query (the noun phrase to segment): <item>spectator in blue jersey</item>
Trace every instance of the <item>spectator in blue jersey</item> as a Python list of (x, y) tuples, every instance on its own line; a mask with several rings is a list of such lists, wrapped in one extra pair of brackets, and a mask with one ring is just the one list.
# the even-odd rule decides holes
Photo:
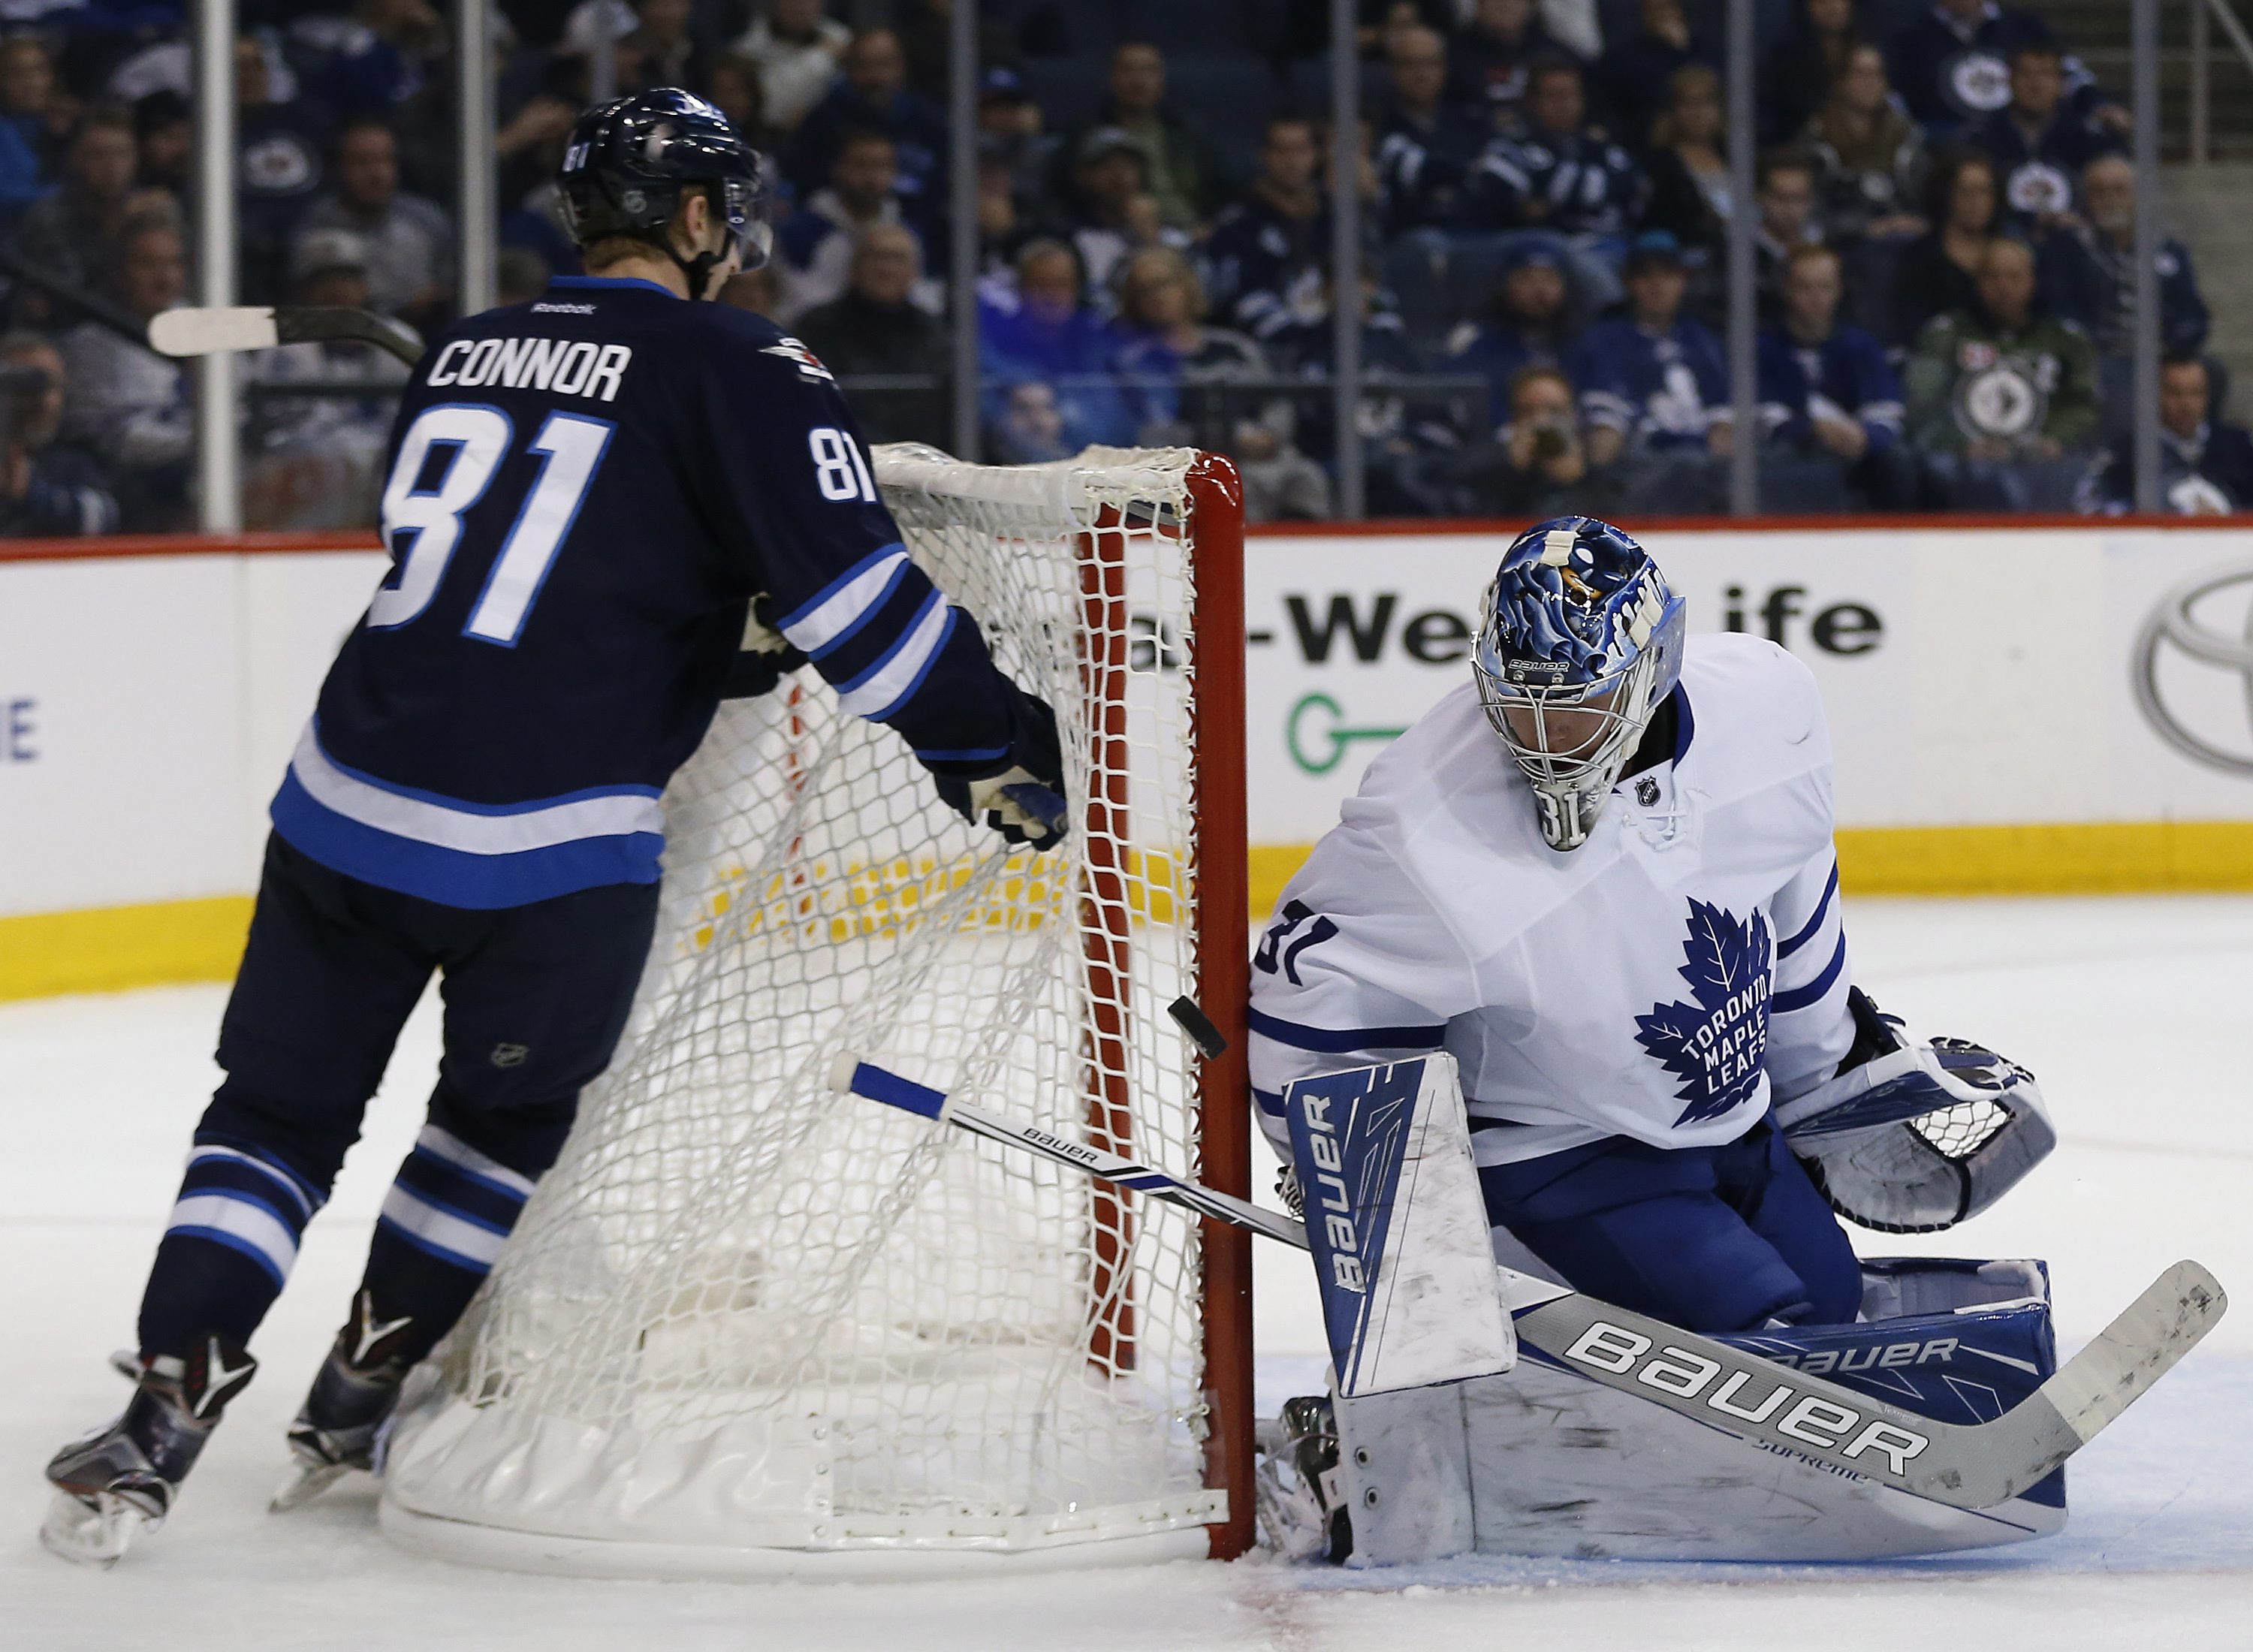
[(1883, 511), (1908, 510), (1915, 503), (1915, 470), (1901, 440), (1904, 411), (1899, 380), (1877, 340), (1862, 329), (1837, 321), (1845, 286), (1838, 254), (1827, 247), (1804, 245), (1786, 258), (1777, 324), (1763, 330), (1759, 341), (1758, 391), (1765, 436), (1762, 500), (1768, 508), (1785, 512), (1845, 509), (1850, 505)]
[[(2113, 153), (2092, 161), (2080, 176), (2085, 210), (2080, 221), (2048, 239), (2041, 247), (2040, 268), (2040, 297), (2051, 313), (2076, 324), (2089, 334), (2101, 358), (2124, 362), (2132, 351), (2134, 339), (2136, 177), (2127, 157)], [(2203, 347), (2208, 336), (2210, 314), (2199, 289), (2188, 250), (2177, 237), (2163, 234), (2155, 266), (2159, 279), (2161, 352), (2176, 356), (2194, 355)]]
[(1205, 299), (1194, 271), (1179, 250), (1159, 246), (1138, 251), (1126, 260), (1119, 284), (1118, 326), (1126, 338), (1112, 365), (1130, 402), (1140, 445), (1187, 445), (1226, 450), (1238, 417), (1264, 418), (1287, 439), (1292, 429), (1289, 404), (1280, 399), (1257, 400), (1229, 387), (1268, 374), (1268, 366), (1256, 343), (1239, 331), (1204, 325)]
[(1545, 228), (1571, 237), (1619, 238), (1635, 226), (1646, 189), (1644, 178), (1625, 150), (1588, 122), (1583, 71), (1574, 61), (1559, 56), (1532, 66), (1521, 121), (1516, 130), (1494, 141), (1478, 161), (1468, 188), (1467, 220), (1475, 228)]
[[(2019, 46), (2034, 44), (2060, 46), (2048, 24), (2032, 12), (1987, 0), (1935, 0), (1929, 9), (1900, 29), (1887, 44), (1891, 80), (1910, 114), (1935, 138), (1960, 137), (2011, 101), (2009, 57)], [(2064, 58), (2067, 94), (2075, 102), (2094, 105), (2102, 100), (2093, 80), (2077, 59)]]
[(2005, 207), (2017, 225), (2039, 235), (2045, 234), (2074, 214), (2077, 181), (2091, 160), (2124, 147), (2115, 125), (2099, 116), (2115, 107), (2067, 100), (2062, 53), (2054, 43), (2029, 42), (2014, 48), (2010, 56), (2010, 102), (1972, 129), (1970, 139), (1993, 159)]
[(1513, 246), (1482, 321), (1463, 325), (1450, 340), (1444, 366), (1449, 373), (1475, 373), (1489, 386), (1489, 420), (1497, 429), (1510, 420), (1511, 386), (1521, 371), (1532, 365), (1560, 369), (1575, 340), (1574, 308), (1568, 275), (1554, 248), (1536, 240)]
[(9, 143), (9, 132), (21, 143), (16, 165), (29, 164), (38, 185), (25, 194), (20, 177), (11, 206), (18, 208), (51, 189), (59, 173), (60, 157), (78, 114), (78, 101), (60, 85), (51, 52), (40, 36), (24, 31), (0, 38), (0, 123), (9, 129), (0, 135), (0, 144)]
[(1256, 176), (1243, 197), (1217, 217), (1205, 247), (1210, 287), (1217, 311), (1227, 324), (1250, 335), (1272, 356), (1296, 357), (1329, 319), (1325, 278), (1329, 254), (1329, 213), (1321, 182), (1321, 157), (1312, 124), (1299, 115), (1278, 115), (1266, 122)]
[(1692, 30), (1683, 0), (1641, 0), (1636, 29), (1611, 44), (1596, 64), (1595, 75), (1602, 106), (1618, 136), (1639, 150), (1647, 143), (1651, 119), (1664, 105), (1668, 82), (1676, 72), (1691, 62), (1713, 60), (1711, 46)]
[(944, 111), (905, 87), (905, 60), (896, 35), (889, 29), (874, 28), (857, 34), (844, 52), (841, 80), (806, 116), (797, 129), (790, 178), (802, 192), (817, 188), (827, 178), (849, 133), (875, 129), (894, 143), (898, 189), (918, 223), (932, 210), (943, 210), (946, 129)]
[[(2213, 404), (2208, 369), (2203, 360), (2194, 356), (2172, 358), (2162, 365), (2160, 379), (2160, 497), (2164, 511), (2184, 515), (2227, 515), (2253, 512), (2253, 438), (2243, 427), (2224, 422)], [(2076, 500), (2085, 512), (2119, 515), (2135, 509), (2135, 482), (2132, 443), (2121, 442), (2099, 458)]]
[(444, 24), (429, 0), (355, 0), (342, 14), (305, 16), (291, 25), (291, 46), (306, 61), (305, 90), (309, 101), (337, 116), (388, 114), (419, 94), (444, 45)]
[(1150, 163), (1150, 190), (1157, 198), (1162, 221), (1170, 228), (1190, 231), (1227, 202), (1234, 171), (1226, 155), (1195, 120), (1167, 103), (1166, 63), (1159, 46), (1146, 41), (1129, 40), (1114, 46), (1109, 61), (1105, 96), (1089, 119), (1069, 130), (1059, 150), (1051, 186), (1059, 193), (1068, 185), (1071, 158), (1088, 132), (1103, 127), (1122, 129), (1137, 143)]
[(1452, 100), (1487, 111), (1495, 119), (1506, 121), (1516, 115), (1525, 93), (1528, 66), (1536, 60), (1568, 51), (1550, 32), (1533, 0), (1475, 0), (1472, 11), (1454, 36), (1449, 45), (1449, 94)]
[(1717, 510), (1724, 504), (1725, 462), (1732, 443), (1732, 414), (1727, 372), (1720, 343), (1707, 327), (1682, 313), (1687, 282), (1678, 247), (1664, 232), (1647, 232), (1634, 243), (1626, 266), (1627, 313), (1596, 324), (1580, 340), (1567, 367), (1580, 393), (1591, 468), (1613, 473), (1627, 510), (1669, 513)]
[(1070, 451), (1092, 443), (1127, 444), (1134, 438), (1133, 419), (1110, 367), (1121, 341), (1116, 328), (1086, 302), (1083, 275), (1075, 251), (1061, 240), (1043, 237), (1028, 243), (1017, 256), (1014, 295), (989, 293), (980, 300), (981, 375), (993, 387), (985, 397), (989, 418), (998, 422), (1010, 405), (1009, 391), (1016, 385), (1036, 381), (1051, 387)]
[(344, 229), (359, 235), (366, 245), (371, 306), (426, 329), (439, 322), (450, 303), (453, 283), (455, 230), (449, 216), (436, 203), (400, 188), (397, 139), (387, 122), (368, 115), (347, 123), (338, 138), (332, 170), (333, 186), (310, 205), (298, 222), (297, 230)]
[(85, 450), (59, 441), (67, 381), (63, 357), (51, 342), (37, 333), (17, 332), (0, 338), (0, 538), (72, 537), (114, 532), (119, 522), (118, 506), (95, 461)]
[(24, 33), (0, 39), (0, 223), (52, 191), (55, 182), (49, 165), (50, 133), (45, 115), (54, 98), (55, 75), (45, 45), (36, 37)]
[(778, 318), (787, 324), (804, 311), (836, 300), (847, 287), (854, 244), (861, 234), (878, 226), (911, 227), (895, 171), (895, 146), (883, 133), (871, 129), (850, 134), (840, 148), (825, 186), (811, 193), (777, 233), (774, 262), (782, 296)]
[(1485, 110), (1453, 102), (1447, 96), (1446, 47), (1439, 32), (1419, 25), (1392, 31), (1387, 40), (1389, 93), (1380, 108), (1376, 128), (1375, 162), (1384, 226), (1388, 237), (1412, 229), (1444, 224), (1453, 218), (1465, 176), (1493, 135)]
[(329, 136), (326, 122), (301, 100), (275, 97), (269, 57), (255, 37), (239, 37), (234, 51), (238, 156), (238, 206), (245, 297), (255, 302), (276, 302), (282, 296), (289, 238), (300, 214), (315, 198), (324, 183)]

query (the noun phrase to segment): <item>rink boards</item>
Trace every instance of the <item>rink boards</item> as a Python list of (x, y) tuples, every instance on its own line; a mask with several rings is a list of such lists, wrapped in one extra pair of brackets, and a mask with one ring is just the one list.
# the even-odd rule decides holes
[[(1845, 882), (1857, 894), (2253, 889), (2253, 542), (2242, 530), (2191, 526), (1991, 526), (1928, 529), (1764, 523), (1754, 528), (1659, 525), (1644, 534), (1689, 604), (1692, 630), (1740, 629), (1774, 637), (1810, 666), (1832, 721)], [(225, 976), (239, 951), (269, 800), (337, 642), (358, 619), (386, 561), (352, 535), (35, 544), (0, 547), (0, 998)], [(1509, 526), (1475, 523), (1364, 533), (1331, 526), (1255, 533), (1247, 543), (1247, 765), (1252, 902), (1263, 910), (1389, 738), (1463, 679), (1476, 602)], [(1168, 615), (1136, 613), (1145, 669), (1178, 670)]]

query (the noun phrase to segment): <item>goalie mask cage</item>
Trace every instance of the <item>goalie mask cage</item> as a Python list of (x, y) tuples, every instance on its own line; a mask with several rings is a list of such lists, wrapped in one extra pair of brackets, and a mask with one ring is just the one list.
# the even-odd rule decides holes
[[(1233, 468), (1191, 450), (1092, 450), (1054, 466), (981, 467), (905, 445), (877, 450), (875, 471), (911, 554), (986, 634), (999, 666), (1057, 710), (1074, 828), (1062, 847), (1036, 856), (952, 815), (896, 735), (847, 714), (810, 669), (761, 700), (729, 702), (666, 796), (669, 843), (659, 931), (625, 1039), (469, 1314), (410, 1385), (383, 1477), (385, 1530), (413, 1548), (474, 1563), (610, 1575), (819, 1575), (980, 1564), (965, 1555), (1092, 1562), (1240, 1553), (1252, 1532), (1248, 1236), (827, 1086), (834, 1058), (848, 1050), (976, 1103), (1248, 1196), (1241, 506)], [(1206, 1061), (1165, 1012), (1184, 993), (1209, 1011), (1231, 1048)]]

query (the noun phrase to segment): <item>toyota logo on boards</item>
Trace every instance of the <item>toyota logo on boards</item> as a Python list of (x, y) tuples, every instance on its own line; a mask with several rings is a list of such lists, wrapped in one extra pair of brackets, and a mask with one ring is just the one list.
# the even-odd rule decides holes
[[(2253, 562), (2206, 570), (2167, 591), (2146, 618), (2136, 640), (2131, 676), (2138, 701), (2150, 724), (2170, 743), (2195, 760), (2234, 774), (2253, 778)], [(2220, 745), (2188, 727), (2163, 700), (2158, 678), (2162, 648), (2171, 648), (2206, 664), (2236, 673), (2240, 680), (2246, 741), (2236, 749)], [(2212, 614), (2202, 617), (2195, 612), (2201, 601), (2234, 588), (2247, 588), (2243, 615), (2235, 635), (2212, 628)]]

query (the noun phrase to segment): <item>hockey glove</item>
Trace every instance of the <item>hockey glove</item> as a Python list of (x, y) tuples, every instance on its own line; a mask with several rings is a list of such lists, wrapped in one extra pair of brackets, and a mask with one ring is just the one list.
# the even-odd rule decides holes
[(2056, 1140), (2038, 1087), (2027, 1070), (1968, 1040), (1914, 1038), (1898, 1018), (1882, 1014), (1859, 988), (1848, 995), (1857, 1037), (1838, 1075), (1810, 1091), (1777, 1104), (1773, 1119), (1838, 1214), (1878, 1232), (1920, 1232), (1944, 1230), (1989, 1207), (2048, 1154)]
[(755, 599), (748, 613), (742, 645), (722, 687), (722, 700), (757, 698), (773, 691), (785, 676), (808, 663), (808, 657), (767, 624), (759, 610), (769, 603), (771, 600), (764, 595)]
[(1069, 827), (1069, 811), (1064, 796), (1064, 766), (1054, 713), (1045, 701), (1013, 686), (1013, 726), (1009, 745), (1002, 756), (973, 773), (933, 770), (940, 799), (973, 823), (981, 822), (1000, 833), (1007, 842), (1043, 851), (1060, 842)]

